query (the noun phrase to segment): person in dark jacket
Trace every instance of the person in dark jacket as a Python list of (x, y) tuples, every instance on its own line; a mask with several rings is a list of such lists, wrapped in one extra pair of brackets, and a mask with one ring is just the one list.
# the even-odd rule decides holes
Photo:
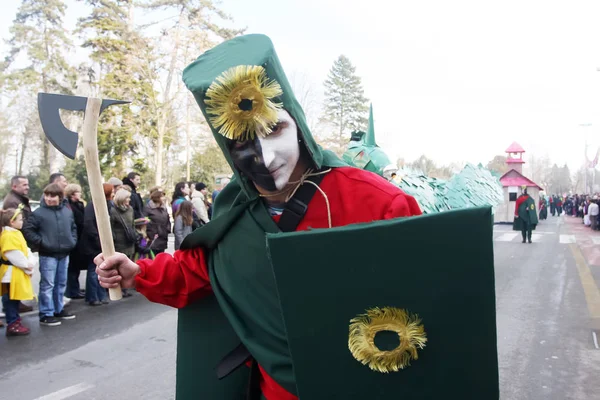
[(143, 218), (144, 207), (143, 202), (141, 195), (136, 191), (139, 187), (141, 180), (140, 175), (135, 172), (130, 172), (127, 177), (123, 179), (123, 185), (129, 186), (132, 194), (130, 202), (132, 208), (134, 213), (134, 219)]
[(151, 220), (147, 227), (147, 233), (148, 237), (152, 238), (156, 235), (158, 235), (152, 246), (152, 251), (156, 254), (164, 252), (168, 246), (168, 236), (171, 231), (171, 221), (166, 206), (166, 195), (161, 191), (158, 190), (152, 193), (149, 203), (144, 212), (146, 216)]
[(69, 262), (67, 284), (65, 296), (72, 299), (80, 299), (84, 298), (84, 294), (80, 289), (79, 279), (80, 271), (87, 267), (81, 254), (81, 246), (80, 244), (84, 226), (84, 212), (85, 206), (81, 199), (82, 193), (81, 186), (76, 184), (69, 184), (65, 189), (65, 196), (68, 202), (67, 206), (73, 213), (76, 226), (78, 238), (76, 248), (69, 254)]
[(190, 188), (187, 182), (178, 182), (175, 187), (173, 195), (171, 204), (172, 210), (172, 215), (175, 216), (181, 203), (184, 201), (188, 200), (188, 196), (190, 195)]
[[(19, 205), (23, 205), (22, 212), (24, 224), (32, 212), (30, 205), (30, 200), (27, 196), (29, 191), (29, 183), (27, 178), (23, 176), (13, 176), (11, 179), (11, 190), (5, 197), (3, 201), (3, 209), (6, 210), (10, 208), (18, 209)], [(19, 306), (19, 312), (22, 313), (28, 312), (33, 310), (34, 308), (21, 302)]]
[[(130, 204), (132, 193), (124, 188), (120, 188), (115, 194), (113, 204), (114, 205), (110, 211), (110, 219), (115, 251), (126, 254), (128, 258), (133, 259), (135, 249), (135, 245), (137, 241), (137, 234), (135, 228), (133, 214), (133, 210)], [(130, 297), (131, 293), (127, 289), (123, 289), (122, 292), (123, 297)]]
[[(108, 296), (107, 291), (100, 286), (93, 261), (94, 257), (102, 251), (93, 203), (90, 201), (85, 208), (84, 213), (84, 226), (80, 244), (84, 265), (86, 265), (87, 271), (85, 299), (88, 304), (92, 306), (98, 306), (104, 304), (108, 304)], [(113, 185), (105, 183), (103, 187), (109, 213), (112, 207), (112, 200), (114, 193), (114, 189)]]
[(65, 205), (63, 188), (57, 184), (50, 184), (44, 188), (44, 196), (39, 208), (30, 216), (22, 230), (30, 248), (39, 251), (40, 278), (39, 299), (39, 312), (40, 324), (48, 326), (61, 325), (61, 319), (72, 319), (76, 317), (64, 310), (63, 297), (66, 289), (69, 254), (75, 248), (77, 241), (77, 230), (72, 211)]
[(21, 204), (23, 205), (22, 214), (25, 222), (31, 214), (30, 200), (27, 196), (29, 191), (29, 183), (27, 178), (22, 176), (15, 176), (11, 178), (11, 190), (5, 197), (3, 201), (3, 209), (6, 210), (11, 208), (17, 209)]

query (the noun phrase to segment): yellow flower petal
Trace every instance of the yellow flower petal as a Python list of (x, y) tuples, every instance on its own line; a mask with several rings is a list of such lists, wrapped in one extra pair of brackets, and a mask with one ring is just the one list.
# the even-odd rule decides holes
[(255, 138), (257, 136), (264, 137), (272, 132), (272, 128), (278, 121), (277, 112), (283, 106), (279, 103), (274, 103), (273, 99), (283, 93), (279, 84), (273, 80), (269, 80), (265, 69), (261, 66), (241, 65), (229, 69), (222, 73), (211, 85), (207, 90), (205, 102), (209, 116), (209, 121), (219, 133), (229, 139), (242, 141)]

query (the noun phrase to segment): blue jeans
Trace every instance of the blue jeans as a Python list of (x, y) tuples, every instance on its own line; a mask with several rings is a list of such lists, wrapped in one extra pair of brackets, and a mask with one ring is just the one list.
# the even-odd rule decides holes
[(69, 256), (61, 258), (39, 256), (40, 274), (39, 307), (39, 316), (54, 316), (54, 314), (62, 312), (63, 308), (63, 297), (65, 292), (67, 280), (67, 272)]
[(108, 296), (107, 295), (107, 289), (102, 288), (98, 280), (98, 276), (95, 271), (96, 267), (93, 261), (88, 265), (87, 271), (86, 286), (85, 298), (86, 302), (92, 302), (105, 300)]
[(9, 325), (14, 322), (19, 318), (19, 308), (20, 300), (9, 300), (9, 294), (5, 293), (2, 297), (2, 301), (6, 319), (7, 324)]

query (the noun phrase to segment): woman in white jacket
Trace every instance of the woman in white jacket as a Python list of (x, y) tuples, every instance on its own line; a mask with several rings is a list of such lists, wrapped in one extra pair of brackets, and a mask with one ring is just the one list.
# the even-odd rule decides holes
[(206, 185), (203, 183), (197, 183), (195, 186), (195, 190), (192, 195), (192, 203), (197, 216), (205, 224), (209, 222), (208, 212), (206, 204), (206, 196), (208, 192)]

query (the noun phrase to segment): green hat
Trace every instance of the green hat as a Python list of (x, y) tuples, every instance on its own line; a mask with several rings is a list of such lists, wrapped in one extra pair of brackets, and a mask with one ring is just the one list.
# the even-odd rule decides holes
[[(491, 208), (469, 209), (337, 228), (280, 234), (268, 234), (267, 241), (292, 357), (298, 393), (301, 399), (498, 399), (499, 391), (496, 331), (494, 270)], [(348, 243), (361, 243), (360, 249), (348, 249)], [(468, 227), (468, 234), (458, 234), (462, 227)]]
[[(308, 127), (304, 113), (294, 94), (270, 39), (266, 35), (252, 34), (234, 38), (220, 44), (204, 53), (183, 71), (183, 80), (188, 89), (192, 92), (229, 164), (239, 180), (240, 177), (230, 157), (228, 143), (232, 140), (243, 140), (259, 136), (267, 136), (277, 121), (277, 110), (284, 109), (293, 117), (301, 133), (303, 142), (314, 168), (318, 169), (324, 166), (344, 166), (342, 162), (335, 157), (326, 154), (314, 140)], [(243, 187), (247, 193), (249, 186), (242, 183)]]
[(390, 160), (386, 153), (376, 144), (374, 128), (373, 109), (371, 104), (367, 132), (357, 131), (353, 132), (347, 149), (342, 157), (345, 162), (358, 168), (373, 172), (381, 176), (389, 170), (396, 170), (398, 169)]

